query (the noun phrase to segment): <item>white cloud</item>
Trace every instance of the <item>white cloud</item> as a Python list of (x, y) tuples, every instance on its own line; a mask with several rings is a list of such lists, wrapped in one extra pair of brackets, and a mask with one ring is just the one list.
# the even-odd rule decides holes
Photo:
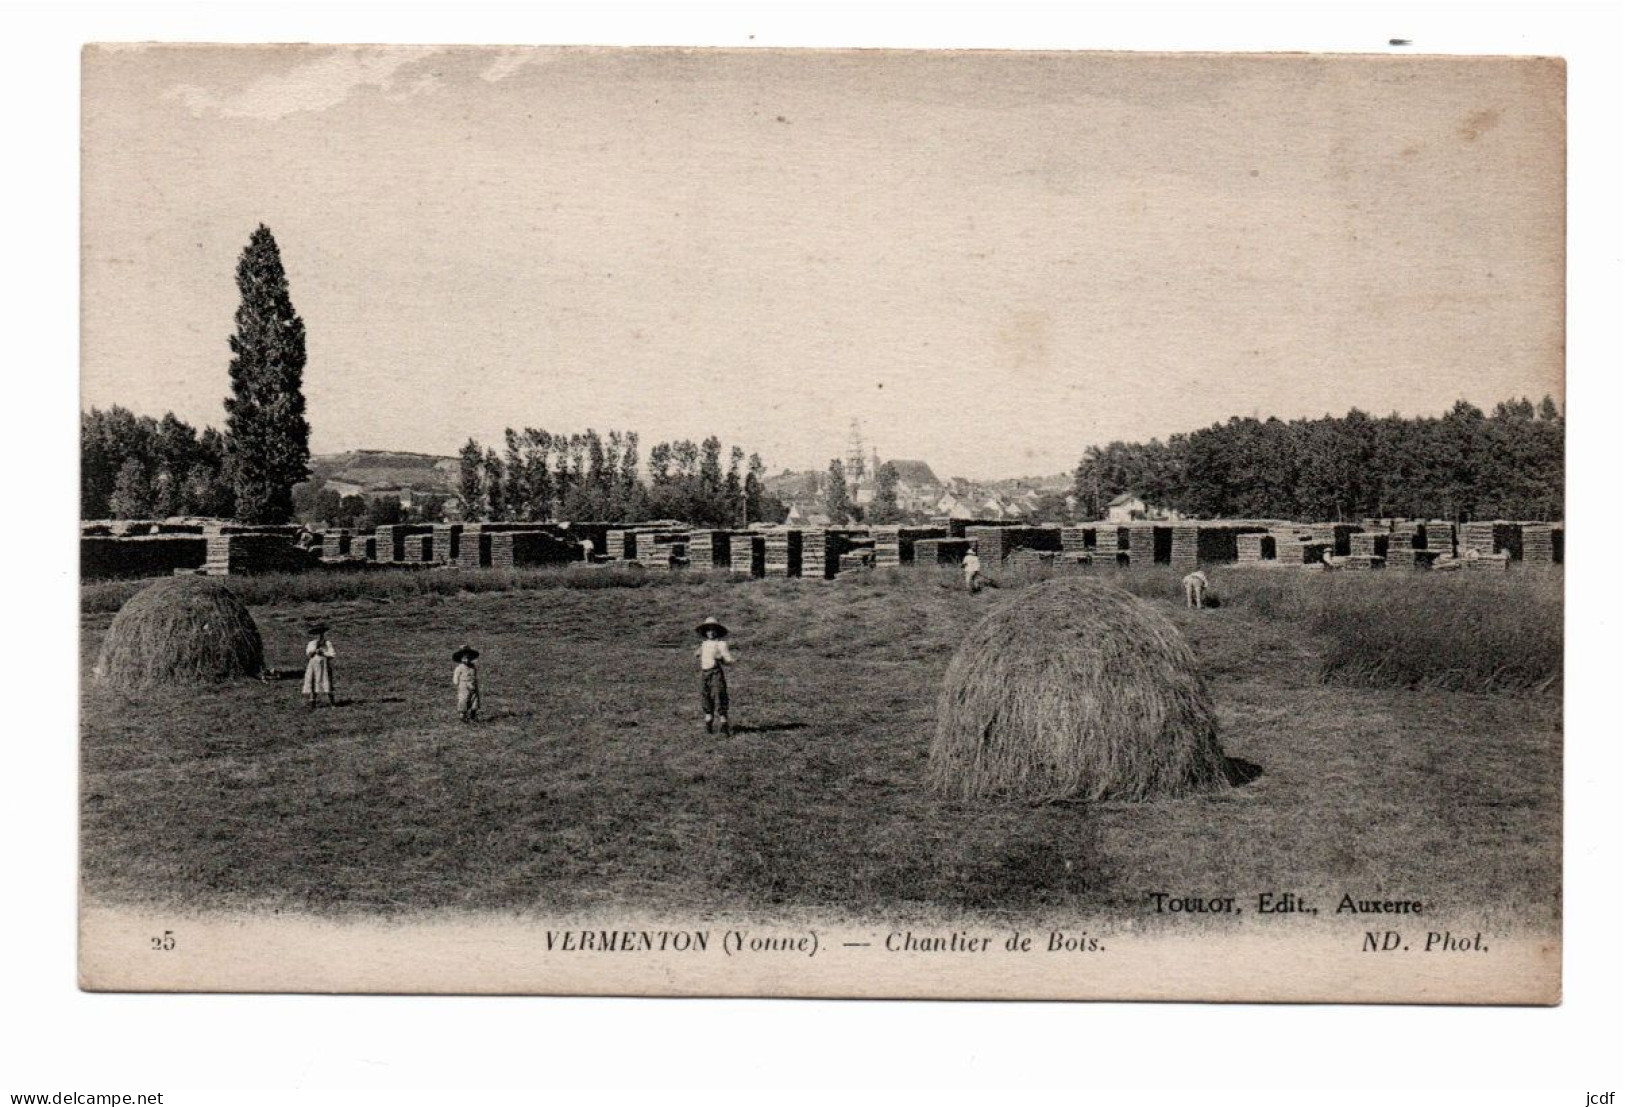
[(297, 64), (283, 71), (258, 78), (239, 90), (225, 91), (189, 84), (176, 85), (165, 94), (168, 99), (178, 99), (195, 117), (207, 114), (269, 120), (300, 112), (318, 112), (341, 103), (362, 88), (376, 87), (397, 98), (405, 98), (432, 89), (438, 82), (434, 75), (421, 75), (407, 82), (397, 78), (403, 68), (436, 52), (434, 47), (393, 46), (340, 48), (317, 59)]

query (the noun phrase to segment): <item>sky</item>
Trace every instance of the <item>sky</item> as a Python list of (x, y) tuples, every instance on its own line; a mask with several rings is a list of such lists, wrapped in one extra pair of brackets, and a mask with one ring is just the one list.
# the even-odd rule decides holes
[(82, 402), (220, 426), (236, 300), (235, 262), (257, 223), (273, 229), (309, 339), (305, 385), (315, 453), (365, 447), (451, 454), (471, 436), (493, 444), (506, 426), (638, 431), (644, 444), (713, 434), (761, 454), (771, 470), (821, 467), (845, 450), (854, 418), (882, 457), (927, 459), (939, 474), (988, 479), (1069, 471), (1087, 445), (1164, 436), (1240, 415), (1437, 414), (1462, 397), (1485, 407), (1513, 395), (1563, 394), (1564, 71), (1553, 61), (1466, 58), (371, 47), (87, 47), (83, 70)]

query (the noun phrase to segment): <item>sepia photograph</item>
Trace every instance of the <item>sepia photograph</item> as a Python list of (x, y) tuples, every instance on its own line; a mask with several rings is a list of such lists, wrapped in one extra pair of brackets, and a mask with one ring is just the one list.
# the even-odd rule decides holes
[(1562, 999), (1564, 729), (1566, 65), (1557, 57), (921, 50), (163, 44), (86, 45), (82, 63), (79, 486), (79, 982), (88, 991), (455, 993), (1554, 1005)]

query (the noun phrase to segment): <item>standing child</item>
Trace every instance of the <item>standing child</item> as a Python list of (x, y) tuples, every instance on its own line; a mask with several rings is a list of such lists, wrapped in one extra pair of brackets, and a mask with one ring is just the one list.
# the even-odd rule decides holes
[(480, 704), (480, 690), (478, 673), (475, 662), (479, 655), (479, 651), (465, 645), (452, 654), (455, 665), (452, 682), (457, 692), (457, 706), (461, 722), (477, 721)]
[(702, 705), (706, 732), (713, 733), (714, 724), (719, 724), (723, 736), (731, 736), (732, 732), (729, 720), (729, 697), (725, 667), (735, 662), (726, 642), (727, 628), (715, 618), (706, 618), (696, 629), (702, 640), (697, 651), (700, 660)]
[(318, 623), (309, 629), (313, 637), (306, 646), (307, 666), (303, 680), (302, 691), (307, 708), (314, 708), (318, 696), (325, 695), (330, 705), (336, 704), (334, 689), (332, 660), (335, 655), (334, 649), (327, 636), (328, 626), (324, 623)]

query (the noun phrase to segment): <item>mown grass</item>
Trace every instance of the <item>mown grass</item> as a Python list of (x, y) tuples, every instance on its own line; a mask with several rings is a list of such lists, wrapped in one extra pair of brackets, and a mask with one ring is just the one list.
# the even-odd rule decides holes
[[(924, 786), (937, 686), (963, 631), (1018, 584), (972, 598), (951, 574), (926, 571), (823, 584), (692, 575), (641, 587), (540, 587), (294, 599), (265, 580), (254, 608), (271, 665), (298, 668), (305, 624), (318, 616), (333, 625), (340, 707), (305, 710), (295, 682), (241, 682), (181, 693), (123, 696), (87, 682), (83, 695), (82, 858), (86, 894), (100, 901), (164, 906), (400, 913), (426, 909), (543, 912), (832, 912), (905, 918), (1088, 918), (1104, 912), (1128, 925), (1170, 922), (1148, 913), (1148, 893), (1251, 895), (1275, 889), (1322, 897), (1422, 898), (1440, 915), (1550, 927), (1557, 908), (1561, 757), (1556, 706), (1546, 698), (1324, 683), (1319, 641), (1295, 619), (1261, 617), (1252, 590), (1284, 611), (1317, 610), (1314, 588), (1345, 586), (1327, 578), (1269, 581), (1217, 573), (1218, 609), (1185, 610), (1172, 580), (1134, 573), (1118, 578), (1157, 603), (1188, 637), (1210, 685), (1226, 752), (1263, 768), (1253, 784), (1217, 795), (1165, 802), (1036, 805), (943, 800)], [(736, 735), (707, 737), (699, 727), (692, 626), (711, 614), (733, 627)], [(467, 728), (456, 722), (448, 652), (464, 640), (481, 647), (488, 721)], [(82, 622), (87, 669), (110, 617), (90, 612)]]
[[(1522, 566), (1502, 573), (1330, 572), (1311, 570), (1211, 568), (1212, 600), (1315, 638), (1322, 659), (1321, 676), (1330, 683), (1482, 692), (1560, 695), (1562, 689), (1563, 573)], [(251, 607), (355, 601), (402, 602), (415, 598), (532, 591), (673, 588), (690, 592), (725, 587), (765, 587), (767, 582), (709, 572), (652, 572), (637, 568), (584, 568), (505, 570), (337, 571), (233, 578), (228, 583)], [(1141, 597), (1164, 600), (1180, 596), (1179, 572), (1160, 567), (1136, 571), (1103, 570), (1105, 578)], [(899, 569), (873, 574), (868, 583), (900, 592), (910, 589), (957, 590), (960, 576), (952, 567)], [(80, 591), (84, 614), (113, 613), (150, 581), (114, 581), (84, 585)], [(1013, 589), (1058, 571), (1040, 569), (1007, 573), (1000, 582)]]
[[(344, 569), (298, 574), (279, 573), (227, 578), (227, 582), (249, 605), (277, 605), (361, 600), (402, 601), (413, 597), (532, 591), (560, 588), (585, 590), (692, 586), (702, 579), (712, 584), (735, 579), (725, 574), (694, 574), (653, 572), (639, 568), (603, 567), (591, 569), (568, 567), (507, 570), (494, 569), (472, 570), (442, 568), (383, 570), (356, 570)], [(113, 613), (151, 580), (118, 580), (81, 585), (81, 613)]]

